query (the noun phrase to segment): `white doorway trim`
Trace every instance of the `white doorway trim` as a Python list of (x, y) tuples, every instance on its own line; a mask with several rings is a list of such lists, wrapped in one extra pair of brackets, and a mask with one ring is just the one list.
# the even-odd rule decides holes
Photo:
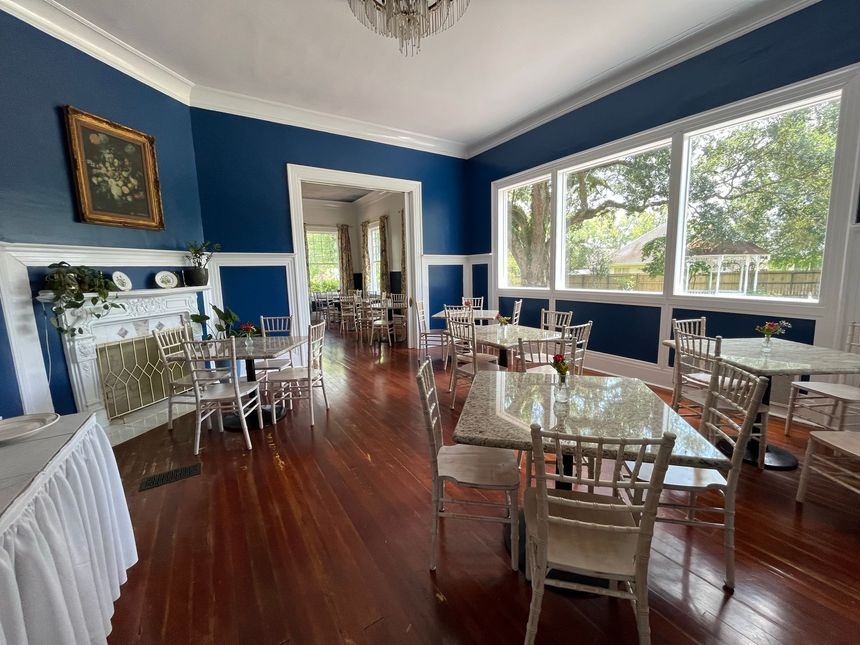
[[(301, 330), (310, 324), (309, 286), (304, 238), (304, 221), (301, 182), (308, 182), (404, 193), (405, 203), (405, 229), (403, 233), (406, 244), (408, 273), (407, 280), (407, 291), (411, 299), (423, 297), (424, 285), (422, 266), (423, 246), (422, 183), (417, 181), (292, 164), (287, 164), (287, 175), (292, 235), (295, 258), (295, 276), (297, 303), (290, 302), (290, 307)], [(408, 325), (408, 347), (417, 347), (417, 332), (413, 325)]]

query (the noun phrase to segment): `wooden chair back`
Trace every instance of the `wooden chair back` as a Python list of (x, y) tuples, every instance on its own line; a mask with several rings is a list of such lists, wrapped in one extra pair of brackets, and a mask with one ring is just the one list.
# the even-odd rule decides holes
[(288, 336), (291, 334), (292, 316), (260, 316), (260, 332), (263, 337), (274, 336)]
[(475, 309), (481, 310), (484, 309), (484, 297), (468, 297), (464, 296), (461, 301), (462, 305)]
[(416, 327), (420, 335), (428, 331), (428, 321), (424, 302), (421, 300), (415, 300), (414, 303), (416, 315)]
[(849, 323), (846, 341), (846, 349), (845, 351), (853, 353), (860, 353), (860, 322), (853, 322)]
[(728, 443), (733, 449), (730, 472), (727, 477), (729, 490), (733, 491), (740, 475), (746, 446), (752, 432), (768, 381), (766, 377), (759, 377), (753, 374), (723, 362), (721, 358), (715, 358), (699, 429), (713, 444)]
[(676, 348), (676, 372), (682, 379), (690, 374), (712, 373), (716, 359), (720, 357), (722, 337), (710, 337), (691, 334), (676, 330), (675, 334)]
[(676, 335), (679, 332), (696, 336), (707, 336), (707, 318), (703, 316), (699, 318), (685, 319), (672, 319), (671, 324), (672, 333)]
[(520, 325), (520, 320), (523, 300), (519, 299), (514, 302), (512, 314), (511, 319), (511, 324), (516, 325)]
[(433, 481), (438, 480), (438, 454), (443, 445), (443, 435), (440, 408), (434, 374), (430, 358), (424, 360), (420, 367), (416, 378), (423, 411), (425, 430), (427, 434)]
[[(532, 424), (531, 431), (537, 500), (537, 531), (540, 542), (547, 544), (549, 524), (576, 525), (598, 532), (637, 534), (637, 570), (644, 564), (646, 573), (658, 504), (675, 439), (675, 434), (667, 433), (660, 438), (643, 438), (639, 439), (592, 437), (543, 430), (538, 424)], [(549, 481), (559, 484), (609, 490), (611, 495), (618, 498), (618, 504), (553, 497), (553, 508), (566, 507), (598, 512), (608, 519), (604, 525), (593, 514), (590, 521), (568, 518), (550, 513), (548, 485)], [(554, 453), (558, 464), (562, 463), (564, 454), (573, 456), (573, 467), (571, 473), (556, 472), (555, 464), (550, 471), (546, 466), (545, 451)], [(614, 525), (609, 519), (612, 513), (631, 513), (638, 521), (629, 526)], [(650, 461), (654, 464), (649, 477), (643, 476), (642, 464)]]
[(170, 363), (184, 360), (184, 356), (183, 343), (193, 339), (192, 326), (186, 323), (181, 326), (172, 328), (167, 328), (160, 330), (153, 330), (152, 334), (155, 340), (160, 359), (169, 368)]
[(568, 311), (569, 312), (541, 309), (541, 329), (561, 332), (563, 338), (571, 323), (572, 317), (572, 312)]
[(543, 365), (552, 365), (551, 360), (557, 349), (556, 341), (538, 340), (525, 340), (519, 337), (518, 342), (517, 369), (521, 372), (525, 372), (531, 367), (535, 367)]
[(476, 363), (475, 325), (473, 320), (469, 318), (455, 316), (447, 318), (448, 332), (452, 340), (452, 345), (455, 356), (455, 365), (457, 365), (456, 359), (461, 357), (467, 362)]
[[(312, 382), (322, 380), (325, 331), (326, 327), (325, 322), (309, 325), (308, 334), (308, 380), (311, 384)], [(319, 373), (314, 373), (316, 369)]]
[(568, 327), (565, 337), (565, 342), (569, 344), (570, 349), (569, 354), (573, 370), (578, 375), (582, 375), (584, 367), (584, 363), (593, 323), (590, 319), (587, 323)]
[(446, 319), (446, 325), (449, 320), (454, 319), (471, 323), (474, 322), (474, 309), (472, 308), (460, 305), (446, 305), (444, 307)]
[[(183, 348), (190, 372), (195, 398), (199, 401), (206, 387), (218, 383), (232, 383), (235, 391), (235, 396), (239, 398), (239, 382), (236, 356), (235, 337), (225, 339), (194, 341), (187, 341), (183, 343)], [(227, 363), (227, 366), (219, 366), (218, 363)]]
[(406, 294), (400, 293), (391, 293), (390, 296), (391, 306), (396, 310), (402, 311), (406, 310), (408, 306)]

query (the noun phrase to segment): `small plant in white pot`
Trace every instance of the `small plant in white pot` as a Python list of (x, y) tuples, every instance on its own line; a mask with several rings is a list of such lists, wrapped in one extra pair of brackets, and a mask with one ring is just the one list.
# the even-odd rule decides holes
[(217, 243), (213, 244), (207, 240), (202, 242), (189, 242), (186, 249), (187, 253), (186, 257), (192, 266), (183, 270), (184, 281), (186, 286), (204, 286), (208, 284), (209, 275), (207, 267), (214, 253), (220, 251), (221, 245)]

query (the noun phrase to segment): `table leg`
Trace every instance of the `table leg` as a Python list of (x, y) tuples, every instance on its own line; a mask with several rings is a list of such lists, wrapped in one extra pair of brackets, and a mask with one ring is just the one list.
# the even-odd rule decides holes
[[(269, 405), (263, 405), (263, 413), (264, 425), (272, 425), (285, 415), (285, 411), (281, 405), (276, 409)], [(234, 432), (242, 432), (241, 423), (238, 414), (234, 413), (230, 413), (223, 416), (223, 426), (225, 431)], [(245, 359), (246, 375), (248, 381), (257, 381), (255, 359)], [(260, 429), (257, 419), (256, 413), (247, 416), (246, 421), (249, 431)]]

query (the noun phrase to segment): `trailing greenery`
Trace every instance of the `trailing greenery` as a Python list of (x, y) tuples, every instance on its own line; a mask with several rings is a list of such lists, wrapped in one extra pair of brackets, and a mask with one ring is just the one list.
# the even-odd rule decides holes
[(80, 309), (86, 305), (94, 307), (92, 314), (95, 318), (100, 318), (116, 308), (126, 308), (123, 304), (114, 302), (109, 299), (110, 293), (118, 290), (115, 284), (100, 271), (84, 266), (72, 266), (66, 262), (62, 261), (50, 265), (44, 283), (45, 290), (52, 292), (53, 297), (51, 322), (59, 331), (73, 336), (84, 332), (81, 327), (64, 327), (61, 322), (62, 317), (67, 311)]

